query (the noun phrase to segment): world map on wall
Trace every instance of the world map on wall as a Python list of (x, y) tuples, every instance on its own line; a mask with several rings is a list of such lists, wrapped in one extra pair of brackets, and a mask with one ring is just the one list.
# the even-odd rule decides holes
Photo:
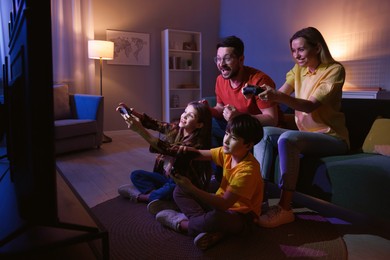
[(108, 60), (108, 64), (131, 65), (149, 65), (149, 48), (149, 34), (135, 33), (129, 32), (117, 31), (107, 30), (107, 40), (114, 42), (114, 59), (109, 61)]
[(115, 46), (114, 51), (114, 57), (120, 57), (122, 51), (126, 56), (128, 59), (132, 54), (136, 60), (139, 61), (139, 55), (140, 53), (143, 49), (146, 44), (147, 46), (147, 42), (139, 38), (133, 37), (129, 39), (130, 38), (124, 37), (117, 37), (109, 40), (113, 41)]

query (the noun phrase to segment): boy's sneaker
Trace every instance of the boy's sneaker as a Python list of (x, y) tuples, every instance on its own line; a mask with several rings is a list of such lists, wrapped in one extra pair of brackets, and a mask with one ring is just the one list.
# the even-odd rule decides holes
[(118, 188), (118, 193), (123, 197), (131, 200), (132, 201), (137, 202), (138, 196), (141, 194), (137, 188), (132, 184), (125, 184), (127, 185), (123, 185)]
[(207, 233), (201, 233), (196, 236), (194, 240), (194, 243), (199, 249), (204, 250), (205, 250), (212, 246), (222, 239), (224, 235), (220, 232), (211, 232)]
[(277, 205), (270, 207), (268, 211), (264, 214), (259, 217), (258, 221), (258, 225), (262, 227), (272, 228), (275, 227), (285, 224), (293, 222), (295, 218), (294, 214), (292, 210), (285, 210), (278, 205)]
[(188, 218), (182, 213), (175, 211), (176, 210), (166, 209), (168, 210), (163, 210), (157, 213), (156, 218), (157, 221), (161, 223), (161, 224), (178, 232), (180, 232), (180, 222), (184, 220), (188, 220)]
[(147, 208), (148, 212), (154, 215), (155, 215), (161, 211), (164, 210), (169, 209), (177, 211), (181, 211), (173, 201), (169, 201), (156, 199), (152, 201), (148, 203)]

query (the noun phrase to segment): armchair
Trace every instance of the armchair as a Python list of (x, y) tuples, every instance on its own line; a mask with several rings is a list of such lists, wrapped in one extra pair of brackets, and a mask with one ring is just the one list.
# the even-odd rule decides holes
[(103, 137), (103, 97), (99, 95), (79, 94), (71, 94), (68, 90), (68, 85), (64, 84), (53, 85), (54, 106), (55, 142), (55, 151), (56, 155), (73, 151), (91, 148), (99, 148), (102, 143)]

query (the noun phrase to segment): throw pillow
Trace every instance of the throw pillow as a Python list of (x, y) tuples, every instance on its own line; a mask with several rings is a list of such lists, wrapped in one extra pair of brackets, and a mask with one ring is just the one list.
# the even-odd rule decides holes
[(390, 119), (384, 118), (379, 118), (374, 121), (374, 122), (363, 144), (362, 150), (366, 153), (377, 153), (376, 149), (375, 148), (376, 145), (390, 145), (390, 137), (389, 133), (390, 129)]
[(63, 119), (67, 119), (71, 118), (71, 112), (69, 102), (69, 100), (68, 85), (64, 84), (53, 85), (53, 91), (54, 111), (54, 119), (57, 120)]

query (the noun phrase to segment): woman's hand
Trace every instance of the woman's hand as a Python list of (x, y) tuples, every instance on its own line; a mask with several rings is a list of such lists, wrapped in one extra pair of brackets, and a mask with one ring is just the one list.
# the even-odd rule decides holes
[(260, 87), (264, 89), (265, 89), (262, 93), (258, 94), (258, 96), (261, 100), (269, 102), (276, 102), (277, 100), (277, 94), (278, 96), (277, 90), (265, 84), (264, 84)]

